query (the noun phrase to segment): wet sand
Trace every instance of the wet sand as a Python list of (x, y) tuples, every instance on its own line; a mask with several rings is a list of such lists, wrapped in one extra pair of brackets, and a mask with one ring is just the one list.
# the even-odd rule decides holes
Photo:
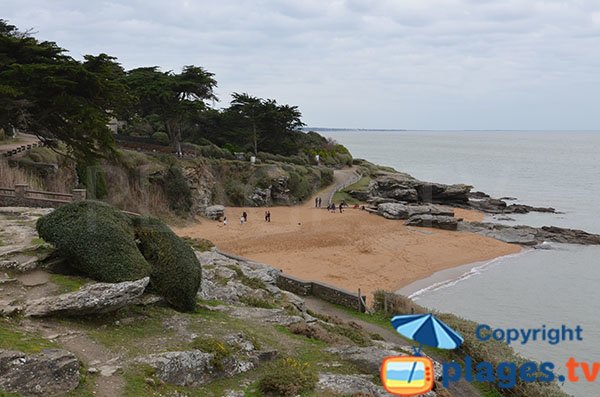
[[(271, 208), (271, 223), (265, 222), (264, 217), (265, 208), (226, 208), (226, 215), (229, 222), (226, 227), (220, 222), (205, 220), (195, 224), (175, 229), (176, 233), (183, 236), (199, 237), (211, 240), (220, 250), (238, 255), (282, 269), (285, 273), (307, 280), (319, 280), (354, 292), (359, 288), (368, 295), (378, 289), (397, 290), (440, 271), (466, 264), (488, 260), (521, 251), (520, 247), (471, 233), (404, 226), (402, 221), (389, 220), (359, 209), (347, 209), (342, 213), (331, 213), (324, 209), (313, 208), (314, 200), (303, 206)], [(471, 221), (481, 221), (484, 215), (476, 211), (456, 209), (456, 216)], [(242, 225), (239, 220), (243, 211), (248, 212), (248, 222)]]

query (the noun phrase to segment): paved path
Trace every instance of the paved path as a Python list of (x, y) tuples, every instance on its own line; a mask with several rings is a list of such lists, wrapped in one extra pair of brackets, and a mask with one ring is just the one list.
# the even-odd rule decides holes
[(322, 197), (322, 207), (326, 208), (331, 202), (335, 193), (340, 190), (358, 181), (361, 177), (356, 167), (352, 167), (350, 168), (346, 168), (339, 170), (334, 170), (334, 180), (331, 185), (315, 194), (313, 197), (304, 204), (307, 207), (314, 207), (315, 199), (317, 197)]
[[(302, 297), (305, 301), (305, 305), (307, 309), (323, 314), (337, 317), (347, 322), (352, 321), (358, 324), (368, 332), (377, 334), (384, 338), (385, 341), (403, 346), (407, 346), (407, 342), (394, 331), (391, 326), (387, 328), (368, 322), (359, 319), (342, 310), (336, 306), (317, 298), (308, 296), (309, 297)], [(448, 389), (452, 396), (459, 397), (481, 397), (481, 393), (473, 386), (462, 378), (459, 382), (452, 383)], [(432, 358), (438, 361), (443, 361), (443, 358), (432, 355)]]

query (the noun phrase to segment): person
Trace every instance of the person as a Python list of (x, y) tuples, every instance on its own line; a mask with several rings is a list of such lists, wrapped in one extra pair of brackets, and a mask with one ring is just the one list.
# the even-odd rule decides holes
[(271, 220), (271, 215), (270, 210), (267, 210), (266, 217), (267, 222), (270, 222)]
[(335, 213), (336, 209), (335, 203), (331, 203), (331, 210), (334, 214)]
[(240, 224), (243, 225), (245, 221), (243, 214), (240, 218)]
[(223, 219), (223, 226), (226, 226), (227, 224), (227, 219), (226, 215)]
[(318, 206), (319, 201), (319, 197), (316, 197), (315, 200), (315, 208), (319, 207)]
[(339, 212), (342, 213), (343, 213), (343, 208), (344, 202), (341, 202), (339, 205)]
[(244, 219), (244, 223), (248, 222), (247, 221), (247, 213), (244, 211), (242, 215)]
[(321, 197), (318, 197), (318, 208), (321, 208), (322, 201)]

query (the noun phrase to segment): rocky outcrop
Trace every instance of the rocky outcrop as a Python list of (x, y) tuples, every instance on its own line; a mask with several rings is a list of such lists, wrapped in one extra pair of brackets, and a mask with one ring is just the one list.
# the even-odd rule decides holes
[(448, 185), (421, 181), (405, 173), (391, 173), (376, 178), (370, 182), (368, 189), (368, 193), (371, 199), (379, 198), (390, 199), (403, 202), (414, 203), (421, 203), (425, 202), (446, 204), (467, 203), (469, 199), (469, 194), (472, 188), (471, 186), (460, 184)]
[(48, 349), (39, 354), (31, 355), (16, 351), (0, 350), (0, 390), (19, 394), (25, 396), (48, 396), (63, 395), (74, 389), (79, 385), (80, 377), (80, 365), (77, 357), (68, 351), (57, 349)]
[(25, 316), (35, 317), (60, 315), (67, 316), (74, 316), (104, 313), (114, 311), (131, 304), (141, 296), (149, 282), (149, 277), (135, 281), (131, 281), (113, 284), (111, 283), (99, 283), (88, 285), (75, 292), (49, 297), (39, 299), (27, 302), (24, 310)]
[(411, 226), (427, 227), (432, 228), (437, 228), (447, 230), (457, 230), (458, 222), (461, 220), (451, 216), (436, 215), (424, 214), (412, 216), (406, 223), (406, 225)]
[(323, 395), (328, 394), (347, 396), (352, 396), (357, 395), (375, 397), (386, 397), (391, 396), (382, 387), (374, 384), (371, 379), (374, 377), (367, 375), (345, 375), (329, 373), (321, 373), (316, 387), (316, 392)]
[(588, 245), (600, 245), (600, 235), (592, 234), (580, 230), (546, 226), (539, 228), (521, 225), (513, 226), (500, 224), (472, 222), (472, 223), (461, 222), (459, 225), (459, 230), (469, 231), (493, 238), (509, 243), (532, 246), (547, 242), (566, 243)]
[(397, 203), (383, 203), (378, 205), (377, 209), (379, 214), (388, 219), (403, 219), (405, 220), (417, 215), (421, 215), (425, 214), (439, 216), (443, 216), (454, 217), (454, 211), (450, 208), (432, 204), (412, 205)]
[(471, 197), (468, 203), (464, 207), (478, 210), (492, 214), (523, 214), (531, 212), (557, 213), (555, 209), (550, 207), (535, 207), (523, 204), (512, 204), (508, 205), (504, 200), (508, 198), (497, 199), (489, 197), (480, 198), (479, 194), (476, 199)]
[(209, 383), (217, 379), (231, 377), (251, 370), (257, 367), (261, 361), (273, 359), (277, 355), (277, 351), (259, 351), (254, 344), (245, 338), (241, 333), (226, 336), (222, 342), (233, 352), (226, 357), (216, 357), (214, 353), (204, 352), (200, 350), (174, 351), (156, 354), (138, 358), (136, 362), (148, 365), (155, 369), (155, 374), (162, 382), (179, 386), (198, 386)]
[(212, 206), (207, 207), (204, 211), (204, 215), (208, 218), (214, 220), (218, 220), (222, 219), (224, 215), (225, 207), (221, 205), (214, 205)]

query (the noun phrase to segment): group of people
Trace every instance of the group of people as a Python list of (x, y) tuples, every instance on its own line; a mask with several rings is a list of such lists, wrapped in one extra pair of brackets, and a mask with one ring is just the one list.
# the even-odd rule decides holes
[[(248, 222), (248, 215), (246, 211), (245, 211), (241, 214), (240, 219), (240, 225), (242, 225)], [(270, 210), (266, 210), (264, 215), (266, 223), (267, 222), (271, 222), (271, 214)], [(228, 223), (227, 218), (225, 215), (223, 218), (223, 226), (226, 226)]]
[(315, 200), (315, 206), (316, 208), (320, 208), (321, 206), (322, 201), (321, 197), (316, 197)]
[[(347, 205), (345, 201), (343, 201), (338, 205), (337, 209), (338, 208), (340, 213), (343, 213), (343, 208), (346, 207), (347, 207)], [(336, 206), (333, 202), (328, 205), (327, 210), (331, 212), (336, 212)]]

